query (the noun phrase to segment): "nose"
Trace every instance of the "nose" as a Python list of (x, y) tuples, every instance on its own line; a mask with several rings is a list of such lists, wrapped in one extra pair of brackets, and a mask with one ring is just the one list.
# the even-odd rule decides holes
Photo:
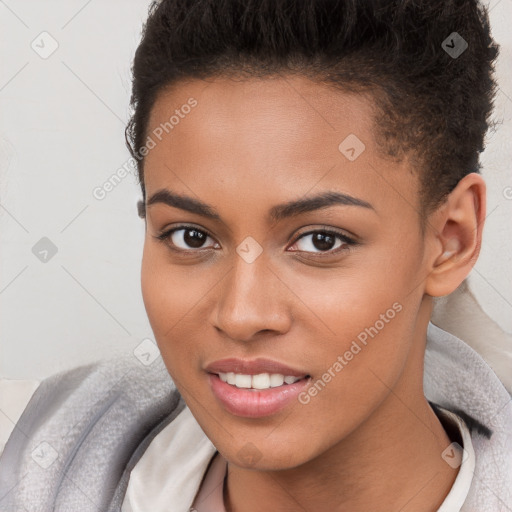
[(290, 304), (291, 293), (279, 278), (274, 270), (269, 266), (267, 258), (262, 254), (250, 264), (237, 255), (233, 267), (222, 282), (218, 289), (219, 296), (212, 314), (212, 322), (216, 329), (221, 331), (230, 339), (246, 342), (253, 340), (263, 333), (285, 334), (290, 328), (291, 322)]

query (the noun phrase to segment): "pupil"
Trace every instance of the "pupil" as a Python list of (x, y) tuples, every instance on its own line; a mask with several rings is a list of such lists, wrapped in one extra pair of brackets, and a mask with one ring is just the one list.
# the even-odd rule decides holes
[(313, 243), (316, 249), (328, 251), (327, 250), (331, 250), (334, 245), (335, 241), (335, 237), (331, 235), (327, 234), (320, 233), (316, 233), (313, 237)]
[[(190, 246), (196, 248), (200, 248), (204, 242), (205, 238), (205, 234), (198, 231), (194, 229), (189, 229), (185, 231), (184, 238), (186, 243)], [(192, 233), (194, 235), (189, 235)]]

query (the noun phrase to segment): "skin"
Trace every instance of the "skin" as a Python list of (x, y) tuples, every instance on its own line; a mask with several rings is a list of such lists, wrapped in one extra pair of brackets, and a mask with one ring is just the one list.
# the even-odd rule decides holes
[[(422, 384), (426, 331), (432, 310), (432, 297), (451, 293), (469, 273), (478, 255), (485, 212), (485, 184), (475, 173), (464, 178), (442, 206), (428, 217), (424, 235), (420, 229), (419, 180), (406, 158), (399, 164), (384, 156), (375, 144), (371, 97), (346, 93), (294, 76), (239, 81), (223, 78), (182, 82), (159, 93), (148, 126), (148, 135), (193, 96), (198, 103), (145, 157), (146, 198), (165, 188), (210, 204), (222, 220), (209, 219), (159, 202), (147, 207), (142, 271), (142, 292), (147, 313), (166, 367), (198, 423), (229, 464), (224, 497), (227, 512), (311, 510), (424, 512), (438, 510), (458, 474), (440, 456), (451, 441), (425, 398)], [(266, 357), (291, 365), (318, 380), (366, 327), (372, 326), (396, 302), (403, 308), (306, 406), (298, 402), (271, 416), (253, 419), (232, 415), (215, 399), (204, 368), (217, 359)], [(326, 191), (338, 191), (370, 203), (372, 208), (349, 205), (336, 205), (271, 223), (267, 216), (272, 206)], [(200, 247), (187, 244), (183, 229), (166, 241), (157, 240), (157, 234), (185, 222), (209, 235)], [(347, 246), (338, 238), (326, 249), (314, 244), (313, 236), (303, 233), (328, 227), (355, 239), (358, 244)], [(349, 161), (337, 147), (352, 132), (366, 145), (356, 161)], [(250, 235), (264, 250), (254, 262), (248, 264), (235, 250)], [(249, 449), (256, 455), (251, 461), (240, 454)]]

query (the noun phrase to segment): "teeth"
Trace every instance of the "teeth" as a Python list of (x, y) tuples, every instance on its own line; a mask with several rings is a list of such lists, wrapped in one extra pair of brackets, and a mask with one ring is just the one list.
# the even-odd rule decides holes
[(283, 385), (284, 381), (284, 376), (280, 374), (274, 374), (270, 375), (270, 387), (277, 387)]
[(252, 379), (250, 375), (248, 375), (236, 374), (236, 377), (235, 386), (239, 388), (251, 388)]
[(282, 386), (284, 384), (292, 384), (300, 379), (300, 377), (290, 376), (285, 376), (281, 374), (275, 374), (263, 373), (255, 375), (237, 374), (233, 372), (223, 373), (219, 373), (219, 377), (222, 381), (240, 388), (251, 388), (261, 390)]
[(267, 372), (262, 374), (254, 375), (252, 378), (252, 387), (256, 389), (268, 389), (270, 386), (270, 376)]

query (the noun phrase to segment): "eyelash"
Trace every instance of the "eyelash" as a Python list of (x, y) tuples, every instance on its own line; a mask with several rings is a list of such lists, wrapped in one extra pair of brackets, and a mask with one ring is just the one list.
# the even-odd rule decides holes
[[(292, 252), (303, 252), (314, 255), (313, 258), (320, 258), (327, 257), (339, 254), (340, 252), (350, 250), (352, 246), (359, 244), (355, 240), (340, 232), (336, 231), (331, 228), (320, 228), (300, 234), (292, 244), (292, 246), (305, 236), (320, 233), (336, 237), (340, 239), (345, 244), (333, 250), (333, 249), (327, 251), (315, 253), (315, 252), (297, 250)], [(208, 231), (189, 225), (180, 225), (160, 233), (155, 238), (163, 243), (172, 250), (184, 255), (188, 253), (194, 254), (206, 250), (202, 248), (189, 250), (173, 247), (168, 243), (173, 233), (180, 230), (194, 230), (204, 234), (213, 239), (213, 238)]]

